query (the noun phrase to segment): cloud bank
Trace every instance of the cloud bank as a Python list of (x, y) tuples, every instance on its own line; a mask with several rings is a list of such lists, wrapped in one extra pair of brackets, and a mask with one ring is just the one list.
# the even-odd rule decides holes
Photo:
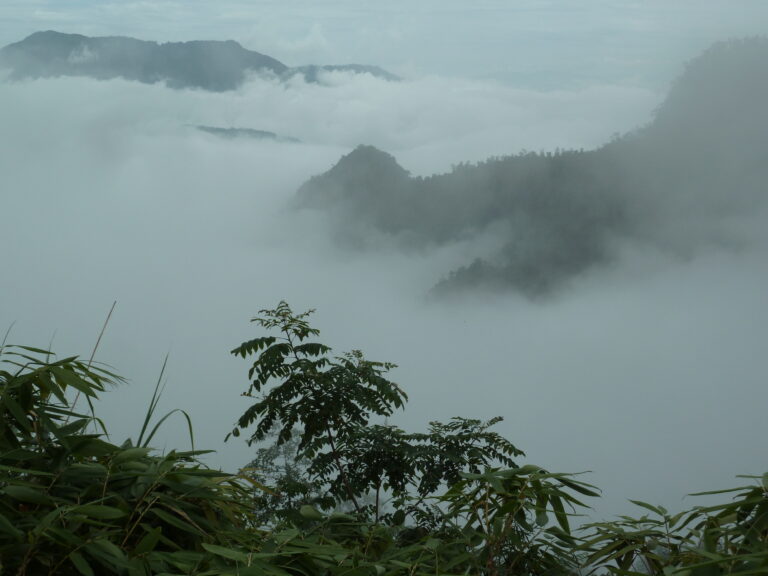
[[(316, 324), (337, 351), (361, 347), (370, 358), (398, 362), (394, 377), (410, 395), (409, 411), (398, 423), (411, 429), (432, 418), (505, 416), (500, 431), (529, 453), (530, 461), (559, 470), (594, 470), (590, 479), (607, 491), (598, 513), (626, 512), (626, 496), (676, 506), (684, 493), (729, 483), (735, 473), (760, 472), (765, 452), (758, 428), (767, 399), (764, 383), (768, 277), (761, 246), (695, 253), (685, 262), (636, 244), (621, 245), (623, 264), (581, 279), (561, 300), (535, 305), (515, 295), (472, 296), (459, 303), (426, 305), (420, 298), (442, 271), (472, 254), (487, 237), (437, 248), (432, 254), (384, 248), (373, 254), (337, 248), (320, 218), (288, 209), (296, 189), (310, 176), (326, 170), (359, 143), (366, 142), (391, 152), (414, 175), (450, 170), (451, 165), (529, 149), (590, 148), (649, 120), (661, 96), (647, 89), (613, 85), (540, 93), (482, 81), (458, 81), (435, 77), (396, 84), (332, 73), (324, 84), (253, 82), (227, 95), (127, 83), (78, 79), (42, 80), (0, 85), (1, 244), (6, 247), (0, 284), (0, 328), (15, 322), (10, 341), (54, 347), (60, 354), (89, 353), (113, 299), (119, 302), (96, 358), (114, 366), (132, 382), (105, 398), (103, 415), (117, 438), (135, 434), (166, 352), (170, 352), (167, 390), (161, 408), (182, 407), (194, 417), (200, 447), (222, 448), (213, 463), (230, 469), (248, 461), (251, 452), (242, 444), (220, 444), (242, 406), (246, 367), (227, 351), (253, 334), (247, 319), (284, 298), (296, 309), (317, 308)], [(298, 137), (303, 144), (218, 138), (192, 128), (199, 125), (261, 129)], [(185, 443), (183, 424), (164, 430), (168, 448)], [(736, 230), (756, 214), (733, 215)]]

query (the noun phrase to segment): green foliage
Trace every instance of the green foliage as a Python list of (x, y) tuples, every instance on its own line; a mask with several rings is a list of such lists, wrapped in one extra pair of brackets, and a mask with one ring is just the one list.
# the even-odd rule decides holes
[(569, 511), (584, 506), (571, 492), (593, 497), (599, 496), (591, 485), (575, 480), (572, 475), (550, 473), (536, 466), (527, 465), (519, 468), (502, 470), (492, 469), (480, 474), (462, 474), (462, 480), (453, 485), (441, 499), (448, 505), (448, 515), (463, 534), (472, 534), (477, 542), (473, 548), (476, 561), (489, 574), (535, 574), (558, 573), (576, 569), (580, 563), (575, 550), (576, 538), (570, 534)]
[[(356, 513), (343, 523), (346, 536), (339, 536), (339, 523), (328, 518), (322, 528), (329, 539), (366, 546), (364, 556), (370, 558), (370, 534), (377, 534), (377, 561), (384, 561), (383, 551), (393, 547), (404, 567), (424, 569), (425, 558), (430, 558), (430, 570), (454, 570), (473, 573), (504, 574), (521, 567), (533, 573), (552, 572), (557, 567), (565, 571), (576, 565), (574, 546), (567, 517), (581, 504), (570, 492), (596, 496), (592, 488), (564, 474), (550, 474), (534, 466), (518, 467), (514, 459), (524, 453), (492, 429), (502, 418), (486, 421), (457, 417), (447, 423), (431, 422), (427, 433), (408, 433), (394, 426), (372, 423), (373, 417), (386, 417), (405, 404), (406, 394), (383, 376), (394, 365), (366, 361), (360, 351), (332, 359), (331, 348), (314, 340), (320, 333), (308, 324), (308, 312), (296, 315), (284, 301), (273, 310), (264, 310), (253, 320), (279, 336), (266, 335), (244, 343), (232, 352), (240, 357), (256, 356), (248, 374), (252, 382), (244, 396), (257, 399), (239, 419), (233, 435), (250, 426), (256, 427), (249, 440), (254, 443), (276, 433), (276, 443), (257, 452), (255, 479), (268, 482), (275, 495), (261, 498), (289, 507), (271, 517), (280, 528), (288, 518), (294, 526), (316, 525), (331, 508), (350, 504)], [(268, 462), (269, 458), (282, 458), (284, 475)], [(547, 527), (548, 513), (557, 520), (557, 526)], [(290, 445), (290, 455), (280, 451)]]
[[(514, 462), (523, 452), (491, 429), (499, 420), (455, 418), (446, 423), (431, 422), (426, 433), (409, 433), (393, 426), (371, 423), (374, 417), (388, 416), (405, 403), (405, 393), (383, 376), (393, 365), (367, 362), (359, 352), (333, 359), (330, 348), (312, 340), (320, 334), (306, 322), (308, 313), (296, 315), (283, 303), (256, 320), (263, 327), (281, 333), (246, 342), (233, 352), (242, 356), (257, 355), (250, 372), (249, 397), (262, 394), (240, 419), (235, 431), (253, 425), (252, 442), (275, 436), (274, 444), (260, 448), (251, 466), (236, 476), (207, 468), (199, 462), (200, 451), (156, 453), (147, 445), (159, 426), (172, 412), (151, 425), (161, 389), (162, 372), (143, 422), (138, 443), (113, 444), (94, 429), (106, 429), (93, 413), (93, 401), (120, 377), (73, 357), (57, 361), (48, 351), (26, 347), (0, 346), (0, 574), (33, 575), (43, 574), (144, 576), (154, 574), (313, 576), (482, 575), (486, 576), (612, 573), (621, 576), (644, 574), (675, 576), (755, 575), (768, 573), (768, 475), (750, 478), (755, 484), (706, 494), (732, 494), (730, 502), (671, 514), (664, 508), (637, 501), (645, 515), (589, 525), (575, 533), (570, 520), (584, 506), (580, 498), (598, 496), (596, 489), (574, 477)], [(69, 398), (74, 394), (89, 400), (90, 414), (78, 414)]]
[[(279, 332), (279, 336), (263, 336), (243, 343), (231, 353), (243, 357), (257, 355), (248, 373), (252, 383), (244, 395), (250, 397), (263, 392), (240, 418), (232, 434), (239, 435), (242, 428), (255, 425), (250, 441), (264, 440), (270, 433), (277, 433), (276, 445), (271, 450), (273, 455), (298, 432), (300, 440), (294, 448), (294, 458), (307, 463), (304, 481), (297, 483), (295, 467), (275, 482), (294, 497), (312, 486), (318, 493), (330, 495), (330, 501), (320, 496), (313, 502), (325, 508), (349, 502), (358, 513), (368, 512), (375, 521), (394, 518), (393, 514), (382, 516), (381, 498), (385, 494), (391, 497), (399, 522), (404, 513), (423, 519), (433, 517), (423, 505), (438, 489), (448, 487), (459, 481), (461, 472), (478, 473), (493, 464), (516, 466), (512, 458), (524, 454), (497, 433), (489, 430), (500, 418), (484, 421), (455, 417), (448, 423), (431, 422), (428, 433), (408, 433), (394, 426), (370, 423), (374, 417), (387, 417), (404, 406), (407, 396), (397, 385), (384, 377), (394, 364), (367, 361), (359, 350), (333, 359), (330, 347), (311, 340), (320, 334), (308, 324), (311, 311), (295, 315), (287, 303), (281, 301), (275, 309), (259, 311), (261, 315), (253, 320), (266, 329)], [(360, 504), (360, 498), (373, 493), (374, 503), (367, 507)], [(270, 452), (261, 452), (261, 461)]]
[(145, 447), (149, 445), (153, 438), (164, 422), (177, 413), (181, 414), (186, 420), (191, 446), (194, 451), (194, 434), (191, 419), (187, 413), (183, 410), (175, 409), (167, 413), (157, 421), (150, 431), (149, 428), (156, 410), (164, 388), (163, 383), (163, 377), (167, 364), (168, 356), (166, 355), (149, 405), (147, 409), (143, 423), (137, 439), (137, 445)]
[(375, 416), (384, 417), (392, 415), (395, 409), (403, 407), (406, 397), (397, 385), (385, 378), (384, 374), (392, 368), (392, 364), (367, 361), (359, 350), (332, 359), (330, 347), (308, 340), (320, 332), (310, 327), (306, 319), (312, 311), (294, 315), (287, 303), (281, 302), (275, 310), (260, 310), (261, 316), (252, 320), (265, 328), (278, 330), (281, 336), (264, 336), (242, 344), (231, 353), (244, 357), (256, 353), (257, 357), (248, 374), (252, 382), (244, 395), (249, 397), (268, 388), (240, 417), (231, 435), (238, 436), (241, 429), (256, 424), (250, 442), (264, 439), (273, 429), (277, 429), (279, 445), (289, 440), (297, 427), (302, 431), (298, 449), (302, 455), (320, 462), (313, 472), (326, 479), (335, 474), (330, 491), (337, 499), (349, 499), (359, 511), (358, 497), (361, 487), (350, 484), (348, 465), (342, 461), (337, 444), (346, 442)]
[[(260, 526), (275, 526), (300, 522), (302, 506), (329, 508), (334, 505), (334, 499), (327, 495), (320, 484), (309, 476), (308, 471), (311, 461), (299, 454), (298, 447), (299, 440), (295, 435), (291, 439), (279, 445), (275, 442), (258, 448), (255, 458), (240, 472), (253, 480), (255, 485), (253, 492), (255, 522)], [(272, 440), (276, 438), (276, 433), (268, 438)]]
[(310, 327), (305, 319), (312, 311), (294, 316), (286, 302), (281, 302), (275, 310), (261, 310), (264, 316), (252, 320), (269, 329), (277, 328), (283, 335), (262, 337), (243, 343), (231, 353), (244, 357), (259, 353), (249, 372), (252, 383), (244, 395), (252, 397), (273, 381), (278, 382), (241, 416), (232, 434), (238, 436), (241, 429), (256, 423), (256, 429), (249, 441), (261, 440), (269, 434), (275, 426), (279, 427), (278, 442), (283, 443), (291, 437), (295, 426), (301, 426), (302, 434), (299, 449), (315, 454), (332, 443), (334, 438), (346, 434), (352, 427), (367, 425), (372, 415), (389, 416), (397, 409), (403, 406), (406, 396), (395, 384), (382, 377), (394, 365), (367, 361), (358, 350), (335, 359), (329, 357), (330, 348), (322, 344), (306, 341), (309, 337), (318, 335), (319, 331)]
[(761, 477), (751, 477), (759, 484), (718, 491), (700, 493), (695, 495), (734, 494), (732, 501), (724, 504), (696, 508), (671, 515), (665, 508), (638, 501), (631, 501), (647, 513), (639, 518), (624, 516), (618, 521), (592, 524), (586, 528), (591, 531), (582, 544), (582, 549), (589, 552), (587, 562), (593, 570), (603, 569), (618, 575), (634, 574), (639, 571), (655, 574), (690, 576), (713, 576), (723, 574), (768, 574), (768, 473)]
[(30, 347), (5, 347), (0, 358), (0, 556), (3, 574), (118, 574), (199, 573), (215, 565), (215, 557), (204, 548), (204, 544), (228, 544), (232, 533), (247, 527), (249, 511), (242, 482), (234, 476), (204, 468), (196, 459), (200, 452), (175, 452), (156, 457), (148, 447), (117, 446), (88, 431), (96, 421), (95, 416), (76, 413), (68, 400), (69, 391), (76, 391), (91, 400), (120, 378), (107, 371), (72, 358), (52, 362), (48, 352)]
[[(296, 316), (283, 301), (275, 310), (261, 310), (263, 316), (254, 320), (264, 328), (281, 332), (281, 337), (266, 336), (247, 342), (232, 352), (243, 357), (257, 355), (248, 376), (254, 380), (246, 395), (273, 386), (244, 413), (235, 429), (256, 425), (251, 441), (263, 440), (272, 428), (278, 430), (275, 445), (260, 449), (257, 461), (273, 474), (268, 483), (275, 488), (272, 503), (283, 506), (281, 518), (293, 526), (286, 531), (283, 522), (273, 536), (289, 534), (311, 546), (337, 546), (346, 551), (341, 564), (352, 561), (353, 573), (528, 574), (554, 574), (603, 571), (619, 574), (647, 573), (703, 576), (725, 573), (751, 574), (766, 572), (768, 520), (765, 486), (738, 489), (739, 497), (734, 503), (669, 515), (666, 510), (638, 502), (641, 507), (659, 516), (589, 525), (583, 537), (572, 532), (569, 519), (584, 505), (578, 498), (599, 496), (595, 488), (567, 474), (555, 474), (533, 465), (518, 466), (514, 460), (524, 453), (491, 429), (501, 418), (484, 421), (456, 417), (447, 423), (431, 422), (427, 433), (408, 433), (394, 426), (371, 423), (373, 416), (389, 416), (406, 401), (405, 393), (382, 376), (393, 365), (365, 362), (361, 353), (332, 360), (330, 347), (311, 341), (320, 334), (307, 323), (308, 312)], [(270, 457), (291, 446), (283, 474), (268, 465)], [(321, 511), (352, 501), (356, 515), (327, 515)], [(359, 505), (364, 495), (373, 497), (373, 504)]]
[[(479, 473), (494, 464), (516, 467), (513, 456), (522, 456), (522, 452), (497, 433), (487, 430), (502, 419), (494, 418), (486, 422), (456, 416), (449, 423), (431, 422), (427, 433), (408, 433), (394, 426), (376, 425), (358, 428), (338, 445), (340, 457), (355, 466), (350, 466), (350, 483), (360, 494), (373, 492), (375, 501), (371, 511), (374, 519), (402, 523), (402, 515), (411, 515), (417, 524), (433, 527), (442, 520), (436, 518), (431, 506), (441, 489), (446, 489), (461, 480), (462, 472)], [(326, 455), (317, 459), (308, 471), (316, 473), (321, 482), (328, 481), (331, 459)], [(382, 493), (388, 494), (396, 511), (382, 514), (380, 503)]]

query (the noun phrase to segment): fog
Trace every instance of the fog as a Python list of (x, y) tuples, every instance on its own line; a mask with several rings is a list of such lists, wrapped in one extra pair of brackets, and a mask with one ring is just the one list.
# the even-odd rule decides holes
[[(515, 293), (472, 293), (443, 302), (423, 298), (438, 277), (496, 240), (491, 233), (428, 250), (401, 251), (386, 242), (371, 252), (339, 247), (324, 214), (290, 209), (296, 190), (311, 176), (327, 170), (359, 143), (372, 144), (390, 153), (415, 176), (448, 171), (452, 165), (520, 151), (594, 147), (650, 121), (668, 89), (668, 81), (717, 34), (753, 34), (764, 5), (746, 3), (755, 18), (748, 19), (712, 1), (686, 37), (660, 55), (648, 40), (652, 26), (666, 20), (662, 36), (670, 39), (681, 12), (633, 8), (646, 19), (620, 19), (615, 11), (591, 9), (580, 22), (619, 31), (642, 28), (615, 57), (626, 62), (642, 53), (641, 63), (618, 74), (612, 60), (575, 79), (585, 69), (562, 65), (562, 81), (546, 55), (525, 64), (533, 71), (541, 61), (542, 78), (514, 83), (515, 69), (494, 75), (495, 66), (435, 65), (440, 38), (432, 38), (423, 58), (402, 49), (361, 51), (352, 23), (371, 14), (336, 4), (329, 14), (346, 16), (347, 26), (307, 5), (283, 9), (285, 17), (301, 14), (281, 40), (268, 10), (251, 24), (249, 47), (296, 64), (365, 61), (407, 76), (398, 83), (345, 73), (326, 74), (320, 84), (254, 78), (234, 92), (212, 93), (128, 82), (68, 78), (0, 83), (0, 244), (5, 249), (0, 285), (0, 331), (12, 325), (9, 342), (53, 348), (59, 355), (90, 354), (113, 300), (118, 302), (96, 355), (131, 381), (106, 395), (98, 408), (115, 441), (136, 435), (166, 354), (169, 360), (160, 412), (182, 407), (194, 420), (197, 447), (218, 450), (207, 462), (231, 470), (246, 463), (252, 452), (241, 440), (222, 441), (245, 405), (247, 363), (229, 356), (229, 349), (257, 334), (249, 319), (284, 298), (297, 310), (316, 308), (314, 323), (337, 352), (361, 348), (370, 359), (397, 362), (393, 377), (411, 397), (407, 409), (393, 421), (413, 431), (438, 418), (504, 416), (498, 429), (528, 454), (526, 461), (559, 471), (592, 471), (583, 478), (604, 489), (594, 514), (607, 516), (631, 510), (627, 497), (682, 508), (686, 493), (732, 485), (736, 474), (762, 473), (766, 466), (764, 431), (768, 275), (762, 205), (737, 197), (723, 218), (686, 221), (684, 210), (672, 211), (684, 238), (704, 230), (713, 240), (705, 250), (670, 251), (646, 242), (617, 241), (615, 262), (578, 277), (558, 297), (534, 302)], [(5, 44), (57, 22), (82, 33), (125, 33), (146, 38), (245, 37), (243, 6), (233, 2), (210, 30), (203, 30), (205, 10), (196, 3), (178, 19), (169, 17), (170, 4), (157, 3), (158, 21), (133, 6), (133, 18), (124, 18), (118, 5), (81, 3), (70, 12), (31, 14), (11, 1), (0, 12), (16, 18), (0, 30)], [(221, 138), (194, 129), (198, 125), (260, 129), (301, 140), (297, 143)], [(382, 8), (386, 33), (408, 37), (426, 29), (427, 10), (415, 10), (401, 29), (402, 14)], [(179, 419), (166, 423), (157, 443), (160, 450), (188, 446), (184, 423)], [(481, 41), (480, 31), (459, 38), (468, 51), (476, 38), (486, 64), (499, 55), (489, 45), (505, 36), (497, 31)], [(570, 18), (562, 2), (552, 2), (550, 31), (529, 30), (553, 39)], [(459, 28), (458, 3), (438, 15), (450, 30)], [(477, 12), (468, 21), (489, 31), (499, 16)], [(255, 32), (272, 29), (261, 46)], [(579, 50), (585, 60), (600, 47)]]

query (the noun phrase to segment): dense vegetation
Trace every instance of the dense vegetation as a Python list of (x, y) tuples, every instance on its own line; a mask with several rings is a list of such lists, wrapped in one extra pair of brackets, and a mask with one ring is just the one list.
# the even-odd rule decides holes
[(722, 505), (696, 508), (675, 514), (639, 501), (643, 516), (572, 529), (572, 515), (585, 508), (580, 499), (599, 496), (596, 489), (573, 476), (522, 463), (523, 452), (491, 429), (498, 419), (486, 422), (458, 417), (446, 423), (430, 422), (426, 432), (412, 433), (387, 424), (386, 417), (405, 407), (407, 394), (386, 376), (393, 365), (369, 361), (358, 351), (335, 357), (308, 321), (309, 312), (296, 315), (284, 301), (254, 320), (266, 332), (232, 350), (234, 355), (252, 359), (245, 398), (250, 402), (231, 433), (258, 445), (253, 464), (234, 474), (209, 469), (199, 461), (200, 451), (157, 453), (148, 446), (158, 426), (152, 424), (154, 397), (135, 443), (112, 444), (105, 438), (105, 424), (93, 414), (96, 397), (121, 379), (97, 365), (74, 358), (56, 359), (43, 349), (0, 345), (0, 574), (102, 574), (141, 575), (154, 574), (265, 575), (568, 574), (608, 571), (617, 575), (644, 573), (689, 576), (768, 573), (768, 475), (752, 478), (746, 486), (723, 492), (728, 497)]
[(435, 293), (486, 287), (516, 290), (530, 297), (545, 296), (567, 285), (575, 277), (614, 260), (620, 247), (632, 243), (674, 255), (689, 255), (726, 241), (731, 230), (724, 230), (728, 218), (764, 205), (768, 166), (765, 162), (768, 90), (768, 41), (767, 37), (719, 43), (688, 64), (649, 124), (593, 150), (526, 151), (473, 164), (460, 164), (449, 173), (414, 178), (390, 155), (367, 145), (356, 148), (329, 170), (307, 181), (298, 191), (298, 206), (327, 210), (335, 216), (331, 229), (345, 244), (366, 249), (377, 243), (373, 228), (400, 247), (424, 249), (490, 235), (498, 240), (493, 245), (481, 241), (475, 258), (445, 276), (435, 287)]

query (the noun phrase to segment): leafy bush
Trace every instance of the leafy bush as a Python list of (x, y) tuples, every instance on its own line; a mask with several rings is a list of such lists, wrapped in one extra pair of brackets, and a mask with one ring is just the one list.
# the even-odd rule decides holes
[[(94, 415), (94, 399), (121, 378), (102, 368), (70, 357), (57, 361), (47, 350), (0, 345), (0, 574), (33, 575), (43, 574), (143, 576), (153, 574), (312, 576), (480, 575), (610, 573), (623, 576), (646, 574), (693, 576), (768, 574), (768, 474), (752, 485), (708, 494), (734, 494), (730, 502), (672, 514), (663, 508), (637, 501), (645, 516), (592, 524), (574, 533), (570, 517), (585, 505), (578, 498), (598, 496), (595, 488), (571, 476), (516, 462), (524, 453), (491, 429), (500, 419), (482, 421), (457, 417), (447, 423), (431, 422), (426, 433), (412, 433), (373, 421), (404, 407), (407, 395), (385, 376), (393, 365), (367, 361), (359, 351), (333, 358), (330, 348), (313, 340), (320, 334), (307, 323), (308, 313), (295, 315), (285, 302), (254, 320), (263, 328), (279, 331), (244, 343), (232, 352), (243, 357), (254, 356), (246, 396), (254, 400), (237, 422), (233, 436), (252, 426), (251, 443), (274, 438), (274, 444), (260, 447), (252, 466), (235, 475), (209, 469), (199, 461), (200, 451), (175, 451), (159, 456), (147, 446), (163, 417), (145, 438), (157, 401), (157, 388), (136, 444), (111, 444), (104, 424)], [(87, 401), (87, 414), (75, 409), (79, 396)]]
[(723, 574), (768, 574), (768, 473), (761, 477), (744, 477), (759, 481), (756, 485), (699, 493), (694, 495), (734, 494), (732, 501), (712, 506), (700, 506), (672, 515), (665, 508), (638, 501), (632, 501), (647, 512), (639, 518), (623, 517), (617, 521), (592, 524), (585, 528), (590, 532), (584, 539), (582, 549), (590, 553), (586, 561), (593, 571), (603, 569), (618, 575), (628, 575), (640, 571), (644, 573), (687, 576), (713, 576)]
[(90, 429), (102, 423), (93, 415), (79, 414), (69, 399), (73, 390), (90, 402), (119, 378), (101, 368), (90, 366), (74, 358), (52, 361), (47, 351), (25, 347), (4, 347), (0, 360), (0, 546), (3, 574), (120, 574), (197, 573), (214, 565), (205, 545), (229, 545), (237, 532), (247, 528), (250, 511), (241, 479), (203, 467), (196, 458), (201, 452), (171, 452), (162, 456), (153, 454), (150, 448), (112, 444)]
[[(551, 474), (536, 466), (519, 467), (514, 459), (524, 453), (490, 428), (502, 419), (497, 417), (486, 422), (458, 417), (446, 423), (430, 422), (428, 433), (408, 433), (392, 425), (373, 424), (373, 418), (389, 417), (408, 400), (398, 385), (384, 377), (393, 364), (367, 361), (359, 351), (333, 358), (331, 348), (314, 340), (320, 333), (307, 322), (311, 311), (296, 315), (284, 301), (274, 309), (262, 310), (254, 322), (278, 333), (246, 341), (231, 352), (240, 357), (256, 356), (248, 373), (251, 383), (244, 395), (255, 400), (239, 419), (232, 435), (238, 436), (245, 427), (256, 426), (248, 441), (255, 442), (276, 434), (276, 443), (259, 451), (255, 464), (289, 444), (294, 451), (287, 459), (306, 466), (286, 467), (286, 476), (273, 478), (275, 490), (289, 489), (281, 503), (294, 506), (292, 515), (283, 510), (282, 518), (296, 519), (297, 513), (318, 520), (335, 507), (349, 505), (356, 515), (349, 517), (404, 547), (429, 545), (428, 551), (436, 569), (503, 574), (522, 569), (534, 573), (569, 570), (578, 565), (567, 516), (583, 504), (570, 493), (598, 496), (590, 486), (566, 474)], [(557, 526), (548, 526), (551, 517), (557, 520)], [(423, 550), (415, 556), (423, 563)], [(360, 501), (370, 495), (370, 505)], [(317, 495), (302, 501), (301, 496)], [(299, 440), (291, 446), (295, 434)]]

